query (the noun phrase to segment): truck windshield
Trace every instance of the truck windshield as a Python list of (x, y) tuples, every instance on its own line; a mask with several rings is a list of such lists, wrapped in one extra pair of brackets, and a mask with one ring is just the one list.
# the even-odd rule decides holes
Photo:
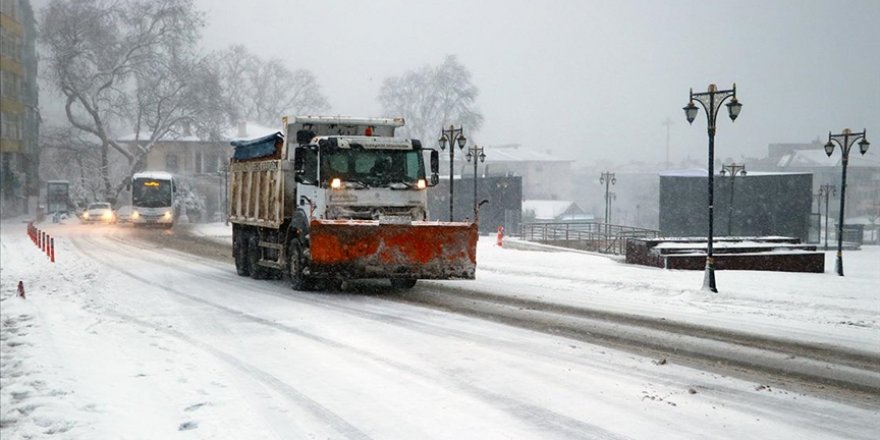
[(330, 153), (322, 153), (321, 169), (322, 179), (325, 183), (337, 177), (344, 182), (358, 183), (371, 187), (386, 187), (391, 184), (398, 183), (413, 185), (420, 179), (424, 179), (424, 168), (422, 156), (420, 151), (406, 150), (354, 150), (340, 149)]
[(167, 180), (153, 179), (134, 179), (132, 186), (132, 205), (138, 207), (156, 208), (163, 207), (170, 207), (172, 204), (172, 186), (171, 181)]

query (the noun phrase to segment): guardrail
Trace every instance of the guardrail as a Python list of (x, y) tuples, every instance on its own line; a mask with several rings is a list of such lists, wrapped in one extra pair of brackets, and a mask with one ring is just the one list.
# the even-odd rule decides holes
[(621, 255), (625, 254), (627, 240), (634, 238), (658, 238), (661, 232), (657, 230), (589, 221), (575, 221), (573, 222), (544, 222), (524, 223), (520, 225), (520, 237), (524, 240), (537, 242), (576, 249)]

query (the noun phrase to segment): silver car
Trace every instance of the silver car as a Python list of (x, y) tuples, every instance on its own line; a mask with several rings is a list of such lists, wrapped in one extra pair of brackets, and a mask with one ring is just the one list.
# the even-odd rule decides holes
[(81, 216), (81, 221), (84, 223), (116, 223), (116, 216), (110, 204), (102, 202), (90, 204)]

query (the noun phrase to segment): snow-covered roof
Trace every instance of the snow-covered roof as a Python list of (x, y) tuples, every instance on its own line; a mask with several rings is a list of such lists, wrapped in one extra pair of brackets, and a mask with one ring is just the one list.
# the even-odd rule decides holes
[(580, 213), (584, 212), (572, 201), (566, 200), (526, 200), (522, 202), (522, 211), (534, 211), (535, 219), (540, 220), (547, 220), (556, 219), (568, 211), (576, 211), (573, 213)]
[(136, 173), (132, 176), (133, 179), (142, 178), (162, 180), (169, 180), (173, 178), (172, 174), (164, 171), (144, 171)]
[(575, 162), (571, 160), (558, 158), (549, 153), (542, 152), (529, 149), (523, 148), (518, 144), (507, 144), (509, 145), (487, 146), (484, 151), (493, 162)]
[[(706, 177), (708, 172), (704, 169), (691, 169), (687, 170), (675, 170), (661, 171), (658, 175), (668, 177)], [(782, 175), (812, 174), (808, 172), (783, 172), (761, 171), (747, 171), (746, 176), (759, 176)], [(724, 176), (720, 174), (720, 171), (716, 169), (716, 179)], [(738, 175), (738, 177), (742, 177), (742, 175)]]
[(662, 171), (658, 174), (661, 176), (682, 177), (704, 177), (708, 175), (708, 171), (705, 169), (686, 169), (682, 170), (670, 170)]
[[(240, 126), (233, 126), (226, 129), (221, 135), (221, 141), (224, 142), (254, 139), (270, 135), (279, 131), (279, 128), (270, 128), (252, 122), (248, 122)], [(206, 140), (194, 135), (184, 136), (178, 136), (170, 133), (161, 140), (179, 142), (205, 142)], [(143, 131), (138, 135), (134, 133), (119, 137), (118, 140), (124, 142), (132, 142), (138, 139), (142, 141), (150, 140), (151, 132)]]
[(777, 164), (778, 167), (786, 167), (790, 166), (801, 167), (811, 167), (834, 166), (839, 162), (839, 158), (833, 156), (829, 158), (823, 150), (793, 150), (780, 158)]
[[(280, 123), (279, 127), (271, 128), (251, 122), (247, 122), (243, 127), (229, 127), (223, 134), (223, 139), (229, 141), (248, 140), (268, 136), (280, 131)], [(239, 130), (239, 128), (243, 128), (245, 130)]]

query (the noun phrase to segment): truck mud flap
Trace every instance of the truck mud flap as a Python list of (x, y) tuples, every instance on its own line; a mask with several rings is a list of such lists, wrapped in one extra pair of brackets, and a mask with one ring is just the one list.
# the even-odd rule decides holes
[(414, 222), (410, 224), (381, 224), (377, 221), (365, 220), (314, 220), (310, 223), (309, 238), (311, 261), (309, 269), (310, 275), (322, 277), (363, 278), (467, 279), (474, 279), (476, 263), (477, 224), (472, 223), (450, 222)]

